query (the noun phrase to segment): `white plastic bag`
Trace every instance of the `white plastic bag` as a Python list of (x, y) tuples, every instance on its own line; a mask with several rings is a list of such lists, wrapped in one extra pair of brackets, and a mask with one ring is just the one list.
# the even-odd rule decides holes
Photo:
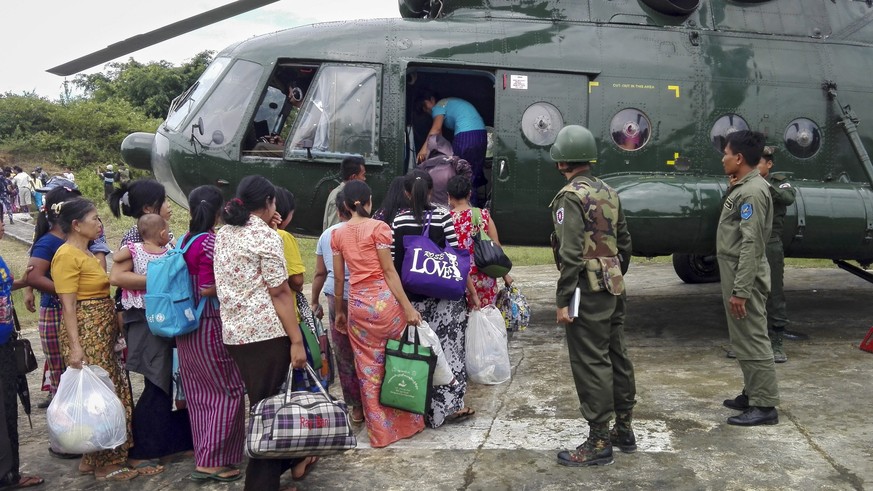
[(491, 305), (479, 310), (472, 311), (469, 317), (466, 335), (466, 366), (468, 377), (473, 382), (490, 385), (503, 383), (511, 378), (511, 368), (509, 358), (505, 322), (499, 310)]
[[(420, 344), (429, 348), (437, 355), (437, 362), (432, 382), (432, 386), (449, 385), (454, 379), (454, 375), (448, 363), (436, 333), (430, 328), (428, 323), (422, 320), (421, 324), (417, 328), (418, 335)], [(412, 331), (408, 332), (408, 342), (414, 342)]]
[(81, 454), (116, 448), (127, 440), (127, 427), (124, 408), (106, 371), (95, 365), (85, 365), (81, 370), (69, 368), (62, 374), (58, 389), (47, 411), (47, 424), (51, 446), (56, 452)]

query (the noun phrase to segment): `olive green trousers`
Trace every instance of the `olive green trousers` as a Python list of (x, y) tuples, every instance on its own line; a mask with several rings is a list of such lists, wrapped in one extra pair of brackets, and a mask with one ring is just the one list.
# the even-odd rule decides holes
[(624, 412), (634, 408), (636, 391), (633, 365), (628, 356), (624, 336), (624, 322), (626, 307), (626, 295), (615, 296), (607, 292), (582, 293), (578, 318), (565, 326), (571, 367), (583, 417), (590, 423), (607, 423), (615, 411)]
[[(737, 262), (721, 258), (718, 259), (723, 298), (731, 344), (743, 374), (745, 391), (751, 406), (770, 407), (778, 405), (779, 401), (778, 387), (772, 349), (767, 328), (766, 300), (769, 288), (768, 275), (758, 275), (754, 283), (750, 298), (746, 299), (745, 305), (747, 316), (741, 319), (734, 318), (731, 314), (729, 299), (730, 299), (736, 274)], [(767, 268), (763, 258), (759, 267)]]
[(768, 242), (766, 246), (766, 255), (770, 270), (771, 287), (766, 306), (768, 326), (770, 330), (784, 331), (789, 322), (787, 312), (783, 281), (784, 271), (784, 251), (781, 239), (776, 241)]

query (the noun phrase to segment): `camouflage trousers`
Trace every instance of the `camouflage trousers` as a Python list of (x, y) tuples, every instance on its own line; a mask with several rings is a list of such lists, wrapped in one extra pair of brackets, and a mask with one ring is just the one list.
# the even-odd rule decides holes
[(616, 296), (606, 292), (582, 293), (579, 314), (572, 323), (565, 325), (571, 367), (583, 417), (591, 423), (607, 423), (612, 417), (614, 411), (627, 411), (633, 408), (635, 401), (635, 382), (633, 365), (628, 356), (624, 335), (624, 320), (626, 308), (626, 295)]

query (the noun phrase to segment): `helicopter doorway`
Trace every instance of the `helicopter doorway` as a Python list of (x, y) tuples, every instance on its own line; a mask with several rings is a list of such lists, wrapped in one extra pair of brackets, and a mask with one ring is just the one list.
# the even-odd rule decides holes
[[(417, 154), (421, 150), (433, 123), (433, 118), (417, 103), (426, 94), (433, 95), (436, 101), (447, 98), (458, 98), (471, 104), (484, 123), (487, 135), (493, 131), (494, 113), (494, 74), (490, 71), (465, 68), (436, 67), (432, 66), (410, 66), (407, 72), (406, 111), (406, 127), (404, 161), (404, 171), (409, 171), (417, 165)], [(454, 133), (446, 119), (442, 134), (457, 149)], [(484, 173), (481, 177), (484, 181), (490, 173), (490, 164), (486, 150), (486, 158), (482, 165)], [(486, 201), (490, 187), (486, 185), (479, 189), (480, 202)]]
[(576, 124), (588, 126), (588, 76), (584, 74), (539, 72), (519, 70), (498, 70), (496, 74), (495, 95), (495, 130), (492, 144), (491, 197), (492, 215), (500, 228), (500, 222), (524, 222), (526, 227), (503, 227), (500, 238), (513, 243), (540, 243), (552, 232), (552, 222), (548, 207), (552, 198), (565, 183), (564, 177), (557, 172), (548, 152), (557, 134), (565, 125)]

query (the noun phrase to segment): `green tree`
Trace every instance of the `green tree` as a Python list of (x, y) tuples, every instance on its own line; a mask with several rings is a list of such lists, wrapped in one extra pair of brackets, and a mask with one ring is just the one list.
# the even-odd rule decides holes
[(74, 84), (84, 92), (85, 96), (99, 102), (103, 102), (116, 99), (125, 101), (134, 107), (138, 108), (151, 118), (164, 118), (172, 100), (195, 82), (211, 61), (213, 55), (213, 51), (203, 51), (179, 66), (163, 61), (142, 64), (131, 58), (124, 62), (118, 62), (107, 64), (108, 70), (104, 73), (76, 76)]

